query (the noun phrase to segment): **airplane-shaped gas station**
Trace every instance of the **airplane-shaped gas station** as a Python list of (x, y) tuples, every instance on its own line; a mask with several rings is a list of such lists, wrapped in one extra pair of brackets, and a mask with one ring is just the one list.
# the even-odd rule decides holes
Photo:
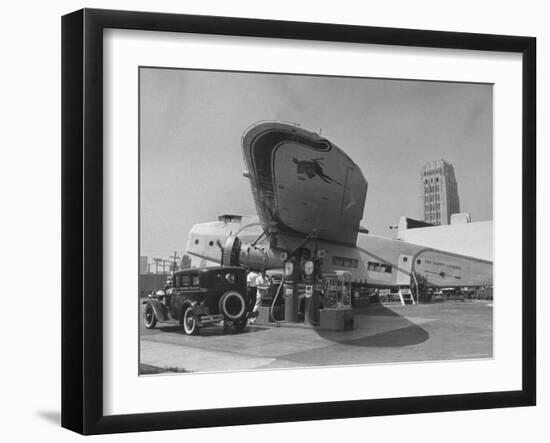
[[(351, 300), (357, 287), (397, 289), (402, 299), (404, 293), (414, 304), (418, 299), (418, 278), (429, 287), (469, 287), (492, 286), (493, 261), (475, 254), (471, 255), (448, 245), (443, 249), (434, 246), (429, 242), (414, 242), (371, 235), (360, 223), (363, 218), (368, 185), (361, 169), (344, 151), (327, 139), (293, 124), (277, 121), (258, 122), (245, 131), (242, 137), (242, 148), (246, 170), (243, 175), (249, 179), (257, 216), (221, 215), (218, 220), (194, 225), (188, 234), (186, 250), (188, 254), (226, 266), (238, 266), (261, 272), (280, 270), (282, 276), (275, 298), (282, 297), (284, 301), (284, 322), (298, 322), (299, 296), (304, 293), (307, 301), (306, 322), (319, 323), (329, 329), (346, 329), (353, 326)], [(463, 236), (468, 236), (468, 231), (461, 230)], [(463, 243), (457, 236), (456, 243)], [(324, 308), (318, 313), (320, 304)]]

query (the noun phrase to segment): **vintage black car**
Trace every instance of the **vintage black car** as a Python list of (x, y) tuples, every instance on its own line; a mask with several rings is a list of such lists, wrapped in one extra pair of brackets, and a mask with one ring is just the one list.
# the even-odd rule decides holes
[(155, 328), (157, 322), (178, 321), (183, 327), (186, 334), (190, 335), (197, 334), (200, 327), (219, 323), (224, 320), (224, 326), (231, 323), (237, 331), (241, 331), (246, 327), (249, 318), (255, 317), (257, 313), (252, 312), (255, 304), (255, 297), (247, 294), (246, 277), (246, 272), (243, 268), (237, 267), (217, 266), (182, 270), (174, 273), (171, 286), (151, 294), (147, 300), (143, 301), (145, 305), (143, 313), (144, 325), (149, 329)]

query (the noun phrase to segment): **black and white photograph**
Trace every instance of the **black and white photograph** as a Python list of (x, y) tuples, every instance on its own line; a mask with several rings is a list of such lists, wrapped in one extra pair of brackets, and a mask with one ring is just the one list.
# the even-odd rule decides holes
[(495, 442), (547, 442), (550, 386), (544, 378), (550, 369), (550, 322), (546, 322), (545, 270), (549, 268), (550, 156), (543, 153), (550, 114), (550, 29), (543, 2), (528, 0), (510, 6), (494, 0), (447, 4), (433, 0), (379, 2), (283, 0), (262, 3), (248, 0), (188, 2), (134, 0), (29, 2), (6, 2), (2, 27), (3, 61), (2, 252), (4, 317), (2, 323), (2, 437), (7, 442), (76, 442), (92, 435), (93, 441), (266, 443), (363, 441), (440, 443)]
[(493, 84), (485, 83), (190, 69), (161, 66), (139, 66), (139, 258), (139, 375), (275, 370), (354, 365), (437, 362), (494, 358), (493, 308), (499, 293), (493, 294)]

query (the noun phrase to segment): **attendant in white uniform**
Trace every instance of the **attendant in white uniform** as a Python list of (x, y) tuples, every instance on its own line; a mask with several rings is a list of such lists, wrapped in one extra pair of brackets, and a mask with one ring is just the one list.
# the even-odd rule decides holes
[(266, 297), (269, 289), (270, 283), (269, 279), (264, 271), (263, 273), (259, 274), (256, 280), (257, 292), (256, 297), (256, 301), (253, 312), (256, 312), (261, 305), (262, 299)]
[(259, 274), (255, 272), (252, 271), (247, 274), (247, 297), (249, 300), (253, 297), (257, 297), (257, 283), (256, 283), (259, 276)]

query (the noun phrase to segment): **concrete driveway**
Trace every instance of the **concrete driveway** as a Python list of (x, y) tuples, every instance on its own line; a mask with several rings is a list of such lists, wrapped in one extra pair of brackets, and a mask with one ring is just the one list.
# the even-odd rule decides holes
[(142, 325), (140, 333), (140, 361), (147, 369), (143, 373), (170, 371), (181, 372), (205, 372), (273, 368), (323, 366), (330, 365), (367, 364), (439, 360), (492, 358), (493, 348), (493, 314), (492, 303), (481, 301), (458, 301), (435, 304), (396, 306), (375, 305), (354, 309), (354, 315), (356, 327), (353, 331), (335, 332), (322, 331), (316, 328), (250, 325), (244, 332), (235, 333), (232, 328), (212, 327), (202, 329), (199, 336), (186, 336), (181, 326), (170, 324), (158, 324), (156, 329), (148, 330)]

